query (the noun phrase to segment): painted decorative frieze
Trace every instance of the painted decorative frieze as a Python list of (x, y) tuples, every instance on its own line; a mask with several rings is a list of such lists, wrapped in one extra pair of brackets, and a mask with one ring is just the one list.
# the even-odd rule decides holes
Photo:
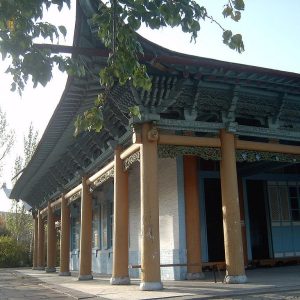
[(284, 162), (299, 163), (300, 161), (300, 155), (286, 154), (282, 153), (268, 152), (257, 151), (243, 150), (237, 150), (236, 153), (236, 161), (241, 162), (248, 162), (265, 161)]
[[(206, 147), (180, 146), (170, 145), (158, 145), (158, 154), (160, 158), (175, 158), (179, 156), (186, 155), (194, 155), (206, 160), (214, 160), (216, 161), (221, 160), (221, 153), (220, 148)], [(300, 163), (300, 155), (286, 154), (282, 153), (266, 152), (260, 151), (240, 150), (236, 150), (236, 162), (247, 162), (266, 161), (283, 162)]]
[(81, 190), (79, 190), (79, 191), (70, 197), (68, 202), (69, 204), (74, 201), (81, 197)]
[(200, 157), (206, 160), (220, 160), (221, 158), (220, 148), (206, 147), (182, 146), (168, 145), (159, 145), (158, 148), (158, 154), (160, 158), (176, 158), (177, 156), (188, 155), (192, 155)]
[(97, 179), (94, 182), (94, 186), (99, 186), (105, 182), (109, 179), (114, 177), (114, 168), (111, 168)]
[(124, 171), (126, 171), (135, 163), (140, 161), (140, 152), (138, 151), (132, 154), (124, 160), (123, 165)]

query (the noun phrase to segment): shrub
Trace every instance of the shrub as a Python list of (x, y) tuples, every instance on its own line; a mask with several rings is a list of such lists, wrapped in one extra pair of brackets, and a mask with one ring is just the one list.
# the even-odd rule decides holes
[(24, 246), (22, 244), (18, 244), (13, 238), (6, 236), (0, 236), (0, 267), (14, 267), (29, 266), (31, 262), (30, 261), (29, 249), (28, 249)]

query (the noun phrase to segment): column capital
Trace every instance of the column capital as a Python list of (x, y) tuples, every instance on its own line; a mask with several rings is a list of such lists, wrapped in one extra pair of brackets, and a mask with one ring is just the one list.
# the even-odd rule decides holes
[(141, 141), (139, 141), (143, 144), (146, 142), (157, 142), (159, 138), (159, 135), (158, 130), (155, 124), (151, 123), (144, 123), (142, 124), (141, 133)]

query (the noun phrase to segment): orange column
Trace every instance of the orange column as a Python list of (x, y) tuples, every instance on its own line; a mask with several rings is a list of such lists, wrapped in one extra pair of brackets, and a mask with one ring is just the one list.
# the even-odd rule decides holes
[(130, 279), (128, 273), (128, 250), (129, 246), (128, 241), (128, 217), (129, 213), (128, 209), (128, 172), (124, 172), (123, 167), (123, 163), (120, 157), (121, 149), (119, 146), (115, 151), (114, 164), (114, 220), (113, 235), (114, 239), (113, 244), (113, 264), (112, 277), (110, 283), (114, 285), (121, 285), (130, 284)]
[(141, 279), (140, 290), (158, 290), (163, 288), (160, 272), (160, 248), (159, 225), (159, 206), (157, 172), (158, 159), (157, 148), (157, 141), (158, 135), (156, 130), (151, 128), (149, 124), (143, 124), (142, 129), (142, 142), (140, 150), (140, 158), (141, 202)]
[(70, 276), (71, 274), (69, 269), (70, 251), (70, 209), (68, 205), (67, 200), (64, 196), (62, 196), (61, 207), (61, 231), (60, 252), (60, 271), (59, 275), (62, 276)]
[(243, 247), (244, 261), (244, 265), (246, 266), (248, 265), (248, 261), (247, 242), (246, 233), (245, 214), (244, 202), (243, 191), (243, 183), (241, 178), (238, 178), (238, 187), (239, 199), (240, 211), (241, 225), (242, 239)]
[(56, 261), (56, 236), (55, 223), (53, 211), (52, 207), (50, 202), (48, 202), (48, 208), (47, 213), (48, 211), (47, 224), (47, 266), (46, 271), (47, 273), (56, 272), (56, 267), (55, 269)]
[(84, 176), (82, 179), (82, 183), (81, 206), (81, 217), (80, 240), (80, 260), (79, 275), (78, 280), (89, 280), (93, 279), (91, 267), (92, 259), (92, 196), (89, 190), (89, 187), (86, 182), (87, 178)]
[(38, 265), (38, 219), (36, 214), (34, 214), (33, 218), (34, 234), (33, 239), (34, 237), (33, 248), (33, 269), (37, 269)]
[(38, 210), (38, 264), (37, 269), (40, 270), (44, 270), (45, 268), (45, 264), (44, 239), (45, 232), (44, 225), (44, 221), (41, 214), (40, 215), (40, 210)]
[(202, 271), (201, 246), (200, 218), (199, 200), (198, 181), (197, 157), (193, 156), (184, 156), (184, 184), (185, 206), (186, 237), (187, 259), (187, 280), (201, 279), (205, 277)]
[(225, 253), (226, 270), (225, 283), (243, 283), (247, 281), (247, 278), (245, 274), (244, 263), (242, 238), (240, 220), (240, 213), (238, 193), (237, 173), (236, 169), (235, 144), (234, 135), (222, 129), (220, 133), (221, 143), (221, 160), (220, 165), (221, 185), (222, 201), (223, 221)]

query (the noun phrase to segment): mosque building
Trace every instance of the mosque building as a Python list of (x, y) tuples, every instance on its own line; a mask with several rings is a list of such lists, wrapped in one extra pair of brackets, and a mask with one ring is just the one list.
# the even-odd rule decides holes
[[(69, 77), (59, 103), (31, 160), (12, 190), (10, 198), (25, 200), (33, 209), (35, 239), (33, 268), (55, 272), (56, 221), (60, 221), (60, 276), (67, 276), (73, 271), (78, 271), (79, 280), (93, 279), (93, 273), (111, 274), (111, 284), (130, 284), (130, 278), (141, 278), (141, 290), (154, 290), (163, 288), (162, 280), (202, 279), (204, 275), (203, 269), (208, 266), (218, 266), (226, 269), (225, 282), (230, 283), (243, 283), (247, 281), (245, 267), (252, 264), (299, 259), (300, 252), (300, 75), (292, 73), (193, 56), (170, 51), (139, 36), (145, 54), (143, 58), (152, 81), (151, 91), (142, 91), (130, 85), (114, 85), (103, 108), (104, 128), (101, 132), (83, 132), (77, 138), (73, 135), (75, 117), (92, 106), (96, 97), (103, 89), (99, 84), (98, 71), (106, 65), (107, 53), (90, 21), (95, 11), (94, 0), (78, 1), (74, 46), (83, 51), (77, 54), (90, 70), (84, 78)], [(127, 107), (139, 106), (141, 117), (131, 117)]]

